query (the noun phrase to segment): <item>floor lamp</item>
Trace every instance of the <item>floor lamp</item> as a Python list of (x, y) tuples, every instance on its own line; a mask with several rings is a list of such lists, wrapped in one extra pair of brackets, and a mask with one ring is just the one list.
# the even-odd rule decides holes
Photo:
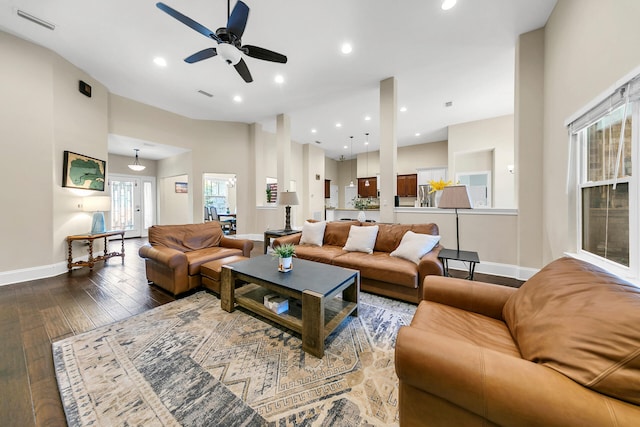
[(280, 192), (278, 198), (278, 205), (285, 205), (285, 226), (284, 231), (292, 231), (290, 219), (290, 214), (291, 206), (299, 204), (298, 198), (296, 192), (291, 192), (287, 191), (285, 192)]
[(459, 228), (458, 209), (472, 209), (472, 202), (466, 185), (457, 185), (453, 186), (448, 186), (444, 187), (441, 197), (438, 203), (438, 208), (445, 209), (455, 209), (456, 219), (456, 230), (457, 252), (460, 253), (459, 244)]
[(98, 234), (103, 233), (106, 231), (104, 215), (104, 211), (110, 211), (111, 205), (111, 198), (108, 196), (96, 196), (92, 197), (85, 197), (83, 200), (83, 211), (88, 212), (94, 212), (92, 219), (92, 225), (90, 234)]

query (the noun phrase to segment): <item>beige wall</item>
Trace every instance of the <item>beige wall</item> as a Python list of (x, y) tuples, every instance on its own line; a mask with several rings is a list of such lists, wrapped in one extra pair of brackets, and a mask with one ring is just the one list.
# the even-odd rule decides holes
[(640, 50), (637, 45), (640, 38), (640, 26), (637, 21), (640, 14), (640, 2), (636, 0), (559, 0), (546, 26), (544, 69), (544, 135), (542, 164), (544, 168), (542, 192), (543, 226), (541, 232), (541, 241), (544, 263), (561, 256), (566, 251), (575, 251), (575, 211), (573, 191), (567, 196), (566, 190), (568, 151), (568, 137), (564, 121), (618, 80), (640, 65)]
[(543, 220), (542, 215), (543, 146), (544, 62), (544, 28), (520, 36), (516, 50), (515, 89), (515, 153), (516, 203), (518, 207), (518, 228), (516, 237), (518, 244), (518, 265), (537, 268), (543, 266), (541, 232)]
[(508, 170), (508, 165), (514, 164), (514, 115), (508, 115), (490, 119), (454, 125), (449, 126), (448, 153), (448, 175), (450, 180), (455, 180), (459, 167), (456, 163), (456, 159), (466, 154), (482, 151), (488, 151), (493, 153), (494, 159), (493, 163), (492, 180), (493, 208), (515, 208), (515, 177)]

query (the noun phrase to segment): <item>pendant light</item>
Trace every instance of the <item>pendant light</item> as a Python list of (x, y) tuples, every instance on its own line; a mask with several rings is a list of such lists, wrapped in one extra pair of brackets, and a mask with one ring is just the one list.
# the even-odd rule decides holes
[(128, 165), (128, 167), (132, 170), (137, 171), (141, 171), (145, 169), (146, 168), (145, 166), (140, 164), (138, 156), (138, 153), (139, 149), (134, 149), (135, 153), (135, 159), (133, 163)]
[[(369, 138), (368, 140), (369, 133), (366, 133), (366, 139), (365, 143), (366, 151), (366, 174), (368, 178), (368, 153)], [(364, 185), (367, 187), (371, 186), (370, 185), (370, 183), (367, 177)]]
[(353, 173), (353, 136), (350, 137), (351, 141), (351, 163), (352, 161), (351, 168), (351, 180), (349, 186), (349, 187), (353, 188), (355, 185), (354, 186)]

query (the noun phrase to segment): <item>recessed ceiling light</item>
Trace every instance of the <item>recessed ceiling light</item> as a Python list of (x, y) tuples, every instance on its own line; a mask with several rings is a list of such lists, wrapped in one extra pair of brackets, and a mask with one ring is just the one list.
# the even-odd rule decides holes
[(407, 111), (407, 107), (403, 106), (400, 108), (400, 112), (405, 112)]
[(317, 133), (317, 129), (313, 128), (315, 129), (311, 129), (311, 133)]
[(370, 121), (371, 119), (371, 117), (369, 116), (365, 116), (364, 120), (366, 121)]
[(236, 95), (233, 97), (233, 101), (237, 103), (243, 102), (242, 101), (242, 97), (238, 95)]
[(349, 43), (343, 43), (341, 47), (341, 52), (346, 55), (351, 53), (353, 49), (352, 45)]
[(153, 60), (156, 65), (162, 67), (166, 67), (167, 65), (167, 63), (165, 59), (161, 57), (157, 57)]
[(441, 8), (444, 10), (448, 10), (452, 8), (456, 5), (457, 1), (458, 0), (443, 0)]
[(415, 132), (415, 136), (418, 137), (421, 135), (418, 131), (416, 134)]
[(345, 149), (348, 149), (348, 146), (346, 145), (342, 147)]
[(338, 124), (337, 122), (335, 126), (338, 128), (341, 128), (342, 126), (342, 124), (338, 122)]
[(275, 83), (279, 84), (283, 84), (284, 82), (284, 76), (282, 76), (281, 74), (277, 74), (274, 79)]

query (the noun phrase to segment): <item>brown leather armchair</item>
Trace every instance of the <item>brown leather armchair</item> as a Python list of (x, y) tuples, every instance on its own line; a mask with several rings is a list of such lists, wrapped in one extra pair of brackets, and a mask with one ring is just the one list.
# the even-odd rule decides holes
[(640, 426), (640, 289), (589, 264), (570, 258), (563, 258), (548, 265), (518, 289), (457, 279), (428, 276), (424, 284), (424, 299), (419, 305), (410, 326), (400, 328), (396, 343), (396, 371), (399, 378), (400, 426)]
[(200, 266), (207, 262), (236, 255), (249, 257), (253, 246), (253, 241), (244, 239), (233, 239), (225, 237), (219, 223), (215, 221), (199, 224), (173, 225), (152, 226), (149, 230), (149, 244), (142, 246), (139, 250), (139, 254), (145, 261), (147, 280), (176, 295), (201, 286)]

